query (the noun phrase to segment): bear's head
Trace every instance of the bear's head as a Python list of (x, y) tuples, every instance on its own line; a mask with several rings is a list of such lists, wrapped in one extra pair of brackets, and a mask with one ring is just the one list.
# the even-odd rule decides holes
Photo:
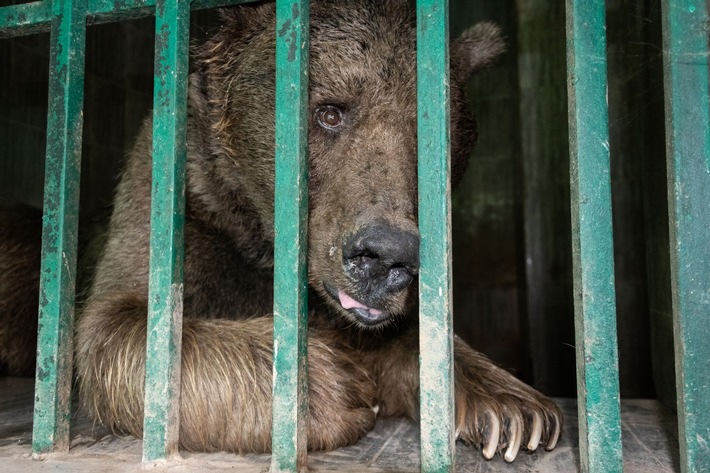
[[(309, 283), (335, 311), (360, 326), (383, 326), (415, 306), (417, 292), (415, 283), (419, 268), (419, 235), (417, 227), (417, 121), (416, 20), (407, 0), (311, 0), (310, 94), (309, 99)], [(275, 14), (273, 3), (260, 3), (224, 10), (221, 30), (197, 52), (197, 72), (191, 76), (190, 97), (191, 133), (201, 136), (188, 164), (188, 193), (213, 211), (212, 222), (233, 235), (234, 240), (251, 260), (263, 266), (272, 265), (274, 193)], [(451, 123), (452, 185), (460, 181), (476, 138), (475, 122), (462, 89), (471, 74), (492, 62), (505, 48), (497, 26), (481, 22), (465, 32), (451, 44)]]

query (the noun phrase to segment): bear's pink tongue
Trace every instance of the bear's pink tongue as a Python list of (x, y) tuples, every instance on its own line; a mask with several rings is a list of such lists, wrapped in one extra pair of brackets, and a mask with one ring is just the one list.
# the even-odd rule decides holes
[(382, 314), (382, 312), (376, 309), (370, 308), (352, 298), (341, 290), (338, 290), (339, 301), (344, 309), (359, 308), (364, 309), (368, 311), (373, 315), (377, 316)]

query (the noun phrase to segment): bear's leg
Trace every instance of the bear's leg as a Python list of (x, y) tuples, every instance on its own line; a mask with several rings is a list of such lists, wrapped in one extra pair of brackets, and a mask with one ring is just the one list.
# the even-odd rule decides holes
[[(562, 424), (562, 413), (554, 403), (536, 390), (522, 382), (467, 345), (462, 339), (455, 337), (454, 342), (455, 374), (455, 395), (456, 410), (455, 419), (456, 437), (469, 444), (481, 447), (484, 456), (490, 459), (497, 451), (508, 461), (513, 461), (521, 447), (532, 452), (543, 444), (548, 451), (556, 447)], [(411, 331), (392, 341), (376, 351), (367, 351), (363, 357), (376, 375), (377, 395), (381, 415), (405, 415), (413, 418), (417, 416), (419, 387), (418, 340), (417, 331)]]
[[(271, 423), (273, 321), (269, 316), (240, 321), (185, 318), (183, 325), (180, 425), (180, 444), (182, 448), (201, 451), (266, 452), (271, 449)], [(133, 296), (119, 297), (89, 303), (77, 328), (77, 368), (82, 401), (93, 417), (116, 431), (142, 436), (147, 301)], [(353, 443), (374, 426), (374, 384), (351, 349), (341, 343), (332, 332), (311, 332), (309, 339), (309, 376), (310, 396), (309, 449), (331, 449)]]

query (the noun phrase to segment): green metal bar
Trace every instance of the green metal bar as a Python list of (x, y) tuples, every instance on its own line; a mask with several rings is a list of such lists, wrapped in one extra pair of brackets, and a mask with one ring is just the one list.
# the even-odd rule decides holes
[(607, 94), (606, 42), (605, 29), (605, 2), (601, 0), (567, 0), (567, 41), (571, 184), (572, 229), (579, 424), (579, 435), (581, 467), (583, 472), (622, 472), (622, 460), (614, 274)]
[(145, 396), (143, 461), (148, 462), (167, 458), (177, 453), (179, 425), (180, 371), (183, 300), (184, 221), (185, 191), (187, 84), (189, 44), (189, 25), (190, 11), (189, 0), (158, 0), (156, 7), (156, 33), (153, 125), (153, 149), (149, 300)]
[(108, 22), (142, 18), (154, 14), (156, 4), (156, 0), (122, 0), (118, 2), (114, 0), (89, 0), (89, 9), (87, 21), (89, 25)]
[[(88, 23), (92, 25), (100, 23), (111, 22), (128, 19), (135, 19), (152, 15), (156, 4), (156, 0), (123, 0), (119, 3), (114, 0), (89, 0), (89, 14)], [(190, 3), (190, 10), (196, 10), (221, 7), (252, 2), (257, 0), (192, 0)]]
[(452, 472), (454, 468), (453, 330), (452, 313), (450, 163), (450, 128), (449, 53), (448, 0), (418, 0), (417, 5), (418, 132), (419, 226), (421, 235), (419, 289), (420, 311), (420, 394), (421, 428), (421, 471), (428, 473)]
[(307, 269), (308, 169), (308, 96), (309, 0), (277, 0), (276, 46), (276, 142), (274, 288), (274, 359), (273, 370), (272, 473), (301, 471), (306, 468), (308, 412), (307, 353)]
[(0, 38), (9, 37), (24, 34), (32, 34), (49, 30), (52, 17), (52, 4), (51, 0), (23, 4), (13, 5), (0, 8)]
[(53, 17), (51, 26), (49, 96), (42, 247), (38, 341), (33, 433), (33, 452), (68, 451), (72, 369), (74, 302), (75, 289), (82, 126), (83, 87), (85, 40), (85, 0), (55, 0), (52, 6)]
[(710, 395), (708, 389), (710, 377), (710, 345), (706, 342), (710, 330), (710, 240), (707, 233), (710, 228), (710, 105), (708, 46), (709, 4), (704, 0), (664, 1), (663, 6), (664, 68), (669, 207), (672, 292), (676, 359), (676, 376), (681, 464), (682, 472), (710, 472)]
[[(49, 31), (52, 14), (51, 9), (51, 0), (46, 0), (10, 6), (0, 8), (0, 39)], [(145, 17), (154, 14), (156, 0), (123, 0), (119, 2), (112, 0), (88, 0), (87, 14), (87, 24), (91, 25)], [(254, 0), (193, 0), (190, 5), (192, 10), (206, 9), (253, 2)]]

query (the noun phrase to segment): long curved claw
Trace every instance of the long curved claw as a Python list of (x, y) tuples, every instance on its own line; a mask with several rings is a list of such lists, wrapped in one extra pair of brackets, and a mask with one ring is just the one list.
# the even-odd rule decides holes
[(561, 424), (561, 420), (555, 417), (553, 424), (553, 429), (551, 433), (550, 437), (545, 448), (545, 450), (549, 451), (553, 450), (556, 446), (560, 436)]
[(500, 421), (494, 411), (489, 411), (487, 414), (489, 421), (490, 431), (490, 435), (482, 451), (485, 458), (489, 460), (493, 458), (497, 450), (500, 437)]
[(538, 448), (541, 438), (543, 429), (543, 425), (542, 416), (537, 412), (533, 412), (533, 420), (532, 431), (526, 448), (530, 451), (534, 451)]
[(510, 421), (510, 434), (508, 438), (508, 447), (504, 455), (504, 459), (508, 462), (514, 461), (518, 453), (522, 439), (522, 426), (517, 418), (513, 417)]

